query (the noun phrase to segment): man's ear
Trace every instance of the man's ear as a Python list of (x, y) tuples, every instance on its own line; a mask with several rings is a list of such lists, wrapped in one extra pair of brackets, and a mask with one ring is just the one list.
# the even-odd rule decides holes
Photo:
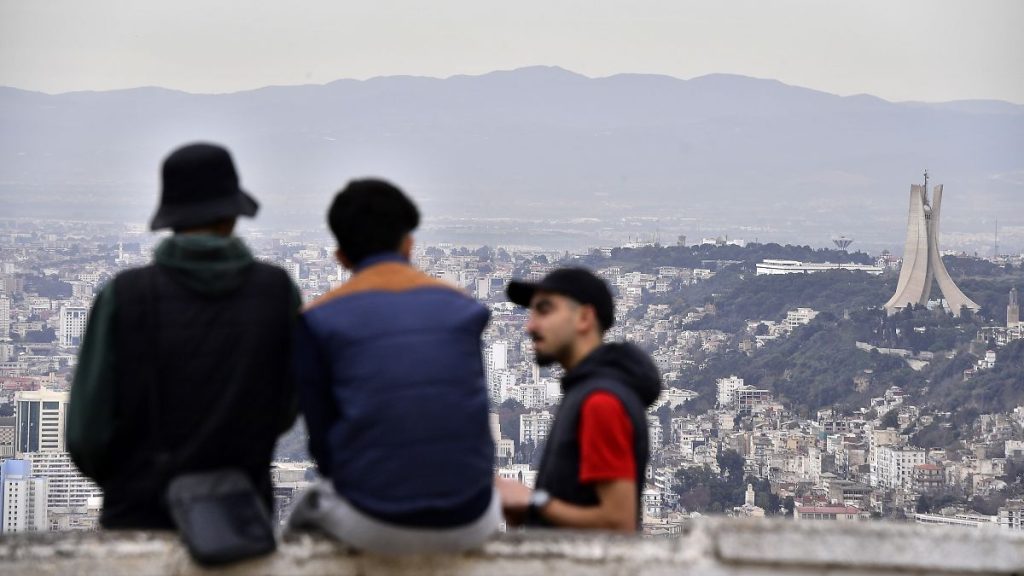
[(595, 308), (591, 305), (581, 305), (579, 308), (579, 317), (578, 315), (577, 327), (580, 334), (585, 334), (597, 328), (598, 323)]
[(411, 233), (404, 235), (401, 243), (399, 247), (399, 253), (407, 260), (411, 260), (411, 257), (414, 244), (414, 241)]
[(341, 263), (343, 267), (351, 271), (354, 267), (352, 263), (345, 254), (341, 248), (337, 248), (335, 252), (335, 256), (339, 263)]

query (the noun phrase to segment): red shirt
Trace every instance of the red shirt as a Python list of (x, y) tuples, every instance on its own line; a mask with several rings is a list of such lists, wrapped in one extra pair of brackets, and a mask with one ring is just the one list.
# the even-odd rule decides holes
[(578, 434), (580, 446), (580, 484), (586, 484), (616, 480), (629, 480), (636, 481), (636, 470), (633, 435), (633, 425), (621, 401), (614, 395), (608, 392), (600, 391), (593, 393), (586, 398), (582, 406)]

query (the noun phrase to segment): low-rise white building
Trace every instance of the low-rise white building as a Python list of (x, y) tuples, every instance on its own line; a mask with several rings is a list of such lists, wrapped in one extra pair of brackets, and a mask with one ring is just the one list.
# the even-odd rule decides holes
[(756, 265), (756, 275), (804, 274), (814, 273), (833, 270), (844, 270), (864, 272), (873, 275), (881, 275), (884, 270), (881, 266), (847, 263), (807, 263), (799, 261), (767, 259)]
[(788, 311), (784, 324), (788, 330), (792, 330), (799, 326), (808, 324), (820, 313), (810, 308), (803, 307)]
[(794, 511), (794, 517), (796, 521), (820, 520), (829, 521), (855, 521), (859, 519), (860, 510), (856, 507), (842, 505), (844, 506), (797, 506)]
[(995, 521), (995, 517), (976, 514), (963, 513), (953, 515), (933, 514), (917, 513), (915, 516), (915, 522), (919, 524), (946, 526), (953, 526), (969, 528), (982, 528), (993, 525)]

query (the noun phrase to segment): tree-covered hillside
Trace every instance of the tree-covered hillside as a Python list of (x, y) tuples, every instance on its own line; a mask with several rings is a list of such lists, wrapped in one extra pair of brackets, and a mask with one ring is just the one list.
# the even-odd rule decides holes
[[(625, 271), (656, 272), (657, 266), (698, 266), (697, 262), (728, 261), (737, 262), (720, 268), (712, 279), (663, 294), (647, 296), (645, 304), (669, 304), (674, 313), (682, 313), (714, 301), (715, 313), (688, 325), (687, 329), (717, 329), (736, 334), (739, 341), (748, 320), (782, 320), (788, 310), (806, 306), (822, 313), (814, 322), (747, 355), (735, 349), (709, 360), (702, 369), (685, 372), (677, 384), (702, 393), (687, 409), (701, 412), (713, 402), (716, 379), (736, 374), (750, 385), (771, 389), (784, 401), (805, 414), (825, 406), (860, 407), (892, 386), (900, 386), (919, 402), (950, 410), (1003, 411), (1024, 403), (1024, 360), (1019, 342), (1001, 349), (996, 369), (982, 372), (966, 383), (962, 373), (976, 362), (986, 345), (971, 344), (982, 327), (1004, 325), (1008, 291), (1014, 286), (1024, 287), (1024, 271), (973, 258), (945, 257), (949, 270), (966, 294), (983, 307), (977, 314), (968, 313), (956, 318), (942, 311), (919, 307), (888, 316), (880, 307), (894, 292), (898, 274), (891, 272), (878, 276), (840, 270), (807, 275), (755, 276), (754, 265), (767, 257), (811, 261), (840, 260), (867, 261), (868, 256), (806, 247), (753, 244), (746, 246), (653, 247), (613, 250), (610, 257), (593, 252), (582, 262), (596, 268), (619, 265)], [(855, 348), (858, 340), (883, 348), (902, 348), (916, 354), (929, 351), (935, 355), (921, 371), (912, 370), (904, 360)]]
[(869, 264), (873, 262), (870, 256), (862, 252), (849, 253), (833, 249), (816, 249), (806, 246), (750, 243), (745, 246), (728, 245), (666, 246), (650, 246), (635, 248), (613, 248), (608, 257), (596, 250), (578, 259), (577, 263), (594, 268), (618, 266), (626, 272), (654, 272), (658, 266), (672, 266), (690, 268), (703, 268), (714, 267), (717, 261), (736, 261), (741, 263), (741, 270), (753, 273), (755, 264), (766, 259), (793, 260), (807, 262), (835, 262)]

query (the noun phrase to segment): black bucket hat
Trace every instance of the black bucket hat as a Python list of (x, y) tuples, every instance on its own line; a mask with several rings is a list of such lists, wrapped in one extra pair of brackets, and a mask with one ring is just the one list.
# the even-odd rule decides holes
[(170, 154), (164, 161), (162, 168), (162, 185), (160, 205), (150, 224), (152, 230), (199, 226), (227, 218), (241, 216), (253, 217), (258, 211), (258, 203), (239, 186), (239, 179), (229, 152), (221, 146), (205, 143), (184, 145)]
[(529, 307), (534, 294), (538, 291), (550, 292), (566, 296), (581, 304), (593, 306), (603, 331), (607, 331), (614, 323), (614, 300), (608, 285), (590, 271), (582, 268), (560, 268), (551, 272), (539, 282), (511, 281), (506, 288), (506, 293), (510, 301), (524, 307)]

